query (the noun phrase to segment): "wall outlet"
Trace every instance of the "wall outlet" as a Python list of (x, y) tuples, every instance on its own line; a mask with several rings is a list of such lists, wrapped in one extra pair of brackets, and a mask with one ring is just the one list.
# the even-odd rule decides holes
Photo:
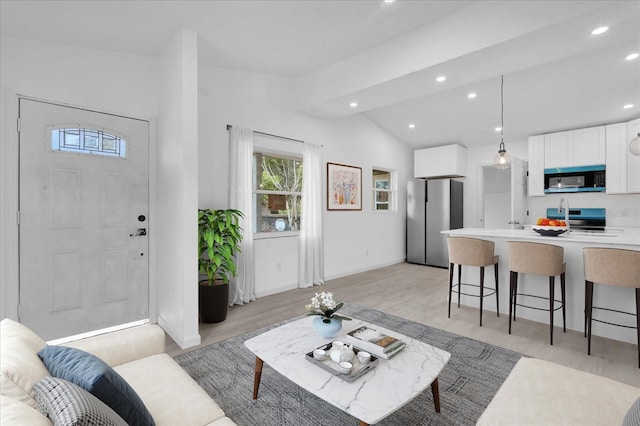
[(281, 264), (282, 263), (278, 262), (276, 264), (276, 269), (277, 271), (281, 271)]
[(365, 249), (365, 256), (369, 256), (369, 249)]

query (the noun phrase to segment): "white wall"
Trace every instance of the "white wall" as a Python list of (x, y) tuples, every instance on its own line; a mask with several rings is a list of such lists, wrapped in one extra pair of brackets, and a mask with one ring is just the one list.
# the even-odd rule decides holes
[[(255, 130), (302, 140), (323, 146), (323, 163), (332, 162), (363, 167), (363, 211), (329, 212), (325, 209), (323, 215), (324, 229), (325, 273), (328, 279), (403, 261), (405, 253), (406, 180), (412, 172), (412, 150), (361, 116), (332, 121), (322, 120), (295, 111), (292, 88), (290, 80), (274, 76), (210, 67), (200, 67), (200, 85), (199, 208), (228, 208), (228, 139), (227, 124), (251, 128)], [(297, 287), (297, 259), (298, 237), (291, 238), (261, 239), (254, 241), (256, 296), (260, 296)], [(371, 209), (371, 175), (373, 167), (398, 170), (399, 208), (397, 213), (373, 213)], [(326, 166), (322, 179), (326, 187)]]
[(198, 182), (198, 34), (191, 30), (182, 30), (165, 49), (160, 60), (160, 112), (158, 133), (157, 204), (158, 209), (157, 228), (157, 253), (158, 259), (157, 292), (158, 322), (182, 348), (200, 344), (198, 328), (198, 267), (197, 232)]
[(156, 61), (150, 58), (69, 46), (13, 39), (4, 37), (0, 39), (1, 52), (0, 75), (3, 90), (10, 88), (19, 94), (127, 116), (148, 119), (157, 115), (158, 93)]
[(12, 39), (3, 37), (0, 41), (0, 95), (3, 107), (1, 120), (0, 163), (0, 189), (2, 200), (0, 205), (0, 284), (2, 301), (0, 317), (17, 318), (18, 276), (18, 232), (16, 224), (16, 213), (18, 209), (18, 162), (16, 122), (17, 116), (17, 94), (95, 110), (139, 118), (149, 119), (157, 115), (158, 84), (155, 61), (148, 58), (66, 46)]

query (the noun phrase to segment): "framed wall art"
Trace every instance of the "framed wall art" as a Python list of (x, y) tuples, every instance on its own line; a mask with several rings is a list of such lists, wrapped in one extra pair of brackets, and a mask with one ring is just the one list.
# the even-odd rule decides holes
[(358, 167), (332, 163), (327, 163), (327, 210), (362, 210), (362, 169)]

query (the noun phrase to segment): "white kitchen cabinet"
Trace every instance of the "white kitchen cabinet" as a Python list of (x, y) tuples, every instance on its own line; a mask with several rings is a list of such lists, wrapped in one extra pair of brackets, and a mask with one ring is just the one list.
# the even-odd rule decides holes
[(627, 193), (627, 155), (628, 151), (627, 132), (627, 123), (619, 123), (606, 126), (606, 194), (622, 194)]
[(606, 137), (605, 126), (595, 127), (561, 132), (544, 135), (545, 139), (545, 168), (568, 167), (602, 164), (605, 164), (606, 154)]
[(605, 125), (591, 128), (581, 129), (573, 131), (571, 141), (572, 141), (573, 165), (577, 166), (601, 164), (605, 164), (606, 158), (606, 138)]
[(414, 151), (414, 178), (460, 177), (466, 176), (466, 166), (467, 162), (466, 155), (466, 148), (460, 145), (455, 144), (423, 149)]
[(560, 132), (543, 135), (544, 141), (544, 164), (543, 168), (566, 167), (571, 166), (570, 143), (570, 131), (563, 132)]
[(528, 196), (544, 196), (544, 179), (545, 157), (545, 135), (529, 136), (528, 149)]
[(627, 127), (626, 138), (624, 146), (624, 150), (626, 154), (627, 162), (627, 193), (640, 193), (640, 156), (632, 154), (629, 150), (629, 144), (632, 139), (640, 134), (640, 118), (627, 123)]

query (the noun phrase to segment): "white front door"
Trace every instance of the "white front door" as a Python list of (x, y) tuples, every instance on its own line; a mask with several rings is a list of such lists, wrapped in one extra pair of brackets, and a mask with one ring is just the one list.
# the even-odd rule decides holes
[(62, 337), (147, 318), (149, 301), (148, 264), (148, 122), (140, 120), (20, 98), (20, 136), (19, 229), (20, 271), (19, 316), (21, 321), (46, 340)]

